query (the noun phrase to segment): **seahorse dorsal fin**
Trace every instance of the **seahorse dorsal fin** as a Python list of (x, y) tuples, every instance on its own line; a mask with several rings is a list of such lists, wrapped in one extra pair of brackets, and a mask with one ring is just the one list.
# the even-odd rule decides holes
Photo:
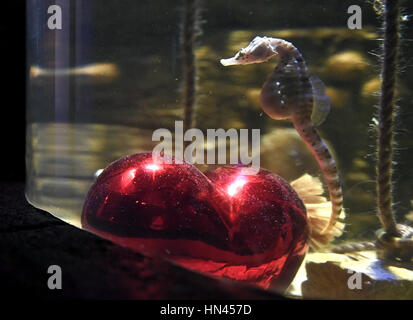
[(310, 76), (310, 81), (312, 85), (313, 91), (313, 97), (314, 101), (312, 114), (311, 119), (314, 125), (317, 126), (321, 125), (327, 117), (331, 109), (330, 100), (329, 96), (325, 92), (326, 88), (323, 82), (315, 75)]

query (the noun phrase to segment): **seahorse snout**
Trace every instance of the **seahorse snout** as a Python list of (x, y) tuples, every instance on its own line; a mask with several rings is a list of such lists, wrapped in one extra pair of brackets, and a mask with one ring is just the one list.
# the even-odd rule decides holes
[(273, 56), (278, 54), (274, 48), (271, 44), (269, 38), (265, 37), (255, 37), (247, 47), (240, 50), (234, 57), (220, 60), (221, 64), (225, 66), (238, 65), (242, 65), (265, 62)]

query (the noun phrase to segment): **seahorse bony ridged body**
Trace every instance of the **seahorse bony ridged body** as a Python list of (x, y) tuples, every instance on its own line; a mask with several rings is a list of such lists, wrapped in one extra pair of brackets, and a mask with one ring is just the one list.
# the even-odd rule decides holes
[(305, 61), (300, 53), (294, 45), (282, 39), (263, 37), (256, 37), (247, 47), (240, 50), (233, 58), (220, 60), (223, 65), (239, 65), (264, 62), (275, 56), (279, 56), (279, 61), (275, 69), (270, 75), (265, 83), (261, 92), (261, 104), (264, 111), (273, 119), (290, 119), (298, 132), (319, 163), (329, 190), (330, 199), (332, 203), (332, 211), (329, 223), (321, 233), (327, 233), (333, 228), (342, 211), (343, 198), (341, 185), (336, 164), (328, 148), (318, 133), (312, 122), (312, 117), (315, 97), (314, 90)]

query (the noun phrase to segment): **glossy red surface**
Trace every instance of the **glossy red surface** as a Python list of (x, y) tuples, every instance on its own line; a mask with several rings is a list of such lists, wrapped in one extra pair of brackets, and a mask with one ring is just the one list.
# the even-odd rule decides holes
[(89, 191), (84, 207), (82, 219), (83, 227), (119, 244), (136, 249), (151, 255), (161, 255), (192, 270), (216, 276), (249, 282), (266, 288), (270, 287), (283, 292), (292, 280), (302, 261), (307, 250), (309, 227), (304, 205), (289, 184), (276, 175), (264, 170), (255, 175), (242, 175), (241, 168), (234, 166), (223, 167), (204, 174), (190, 164), (167, 164), (153, 162), (151, 153), (142, 153), (125, 157), (115, 162), (103, 171)]

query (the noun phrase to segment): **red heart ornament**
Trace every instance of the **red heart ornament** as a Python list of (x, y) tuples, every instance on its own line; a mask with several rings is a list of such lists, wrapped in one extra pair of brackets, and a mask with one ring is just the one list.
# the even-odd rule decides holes
[(304, 205), (290, 185), (278, 176), (261, 169), (256, 175), (246, 175), (238, 166), (226, 166), (204, 174), (192, 165), (186, 164), (153, 162), (152, 153), (141, 153), (125, 157), (113, 163), (103, 171), (89, 191), (83, 210), (82, 221), (83, 227), (116, 243), (153, 255), (161, 255), (192, 270), (216, 276), (249, 282), (265, 288), (271, 287), (281, 292), (285, 290), (293, 279), (307, 251), (309, 236), (309, 225)]

